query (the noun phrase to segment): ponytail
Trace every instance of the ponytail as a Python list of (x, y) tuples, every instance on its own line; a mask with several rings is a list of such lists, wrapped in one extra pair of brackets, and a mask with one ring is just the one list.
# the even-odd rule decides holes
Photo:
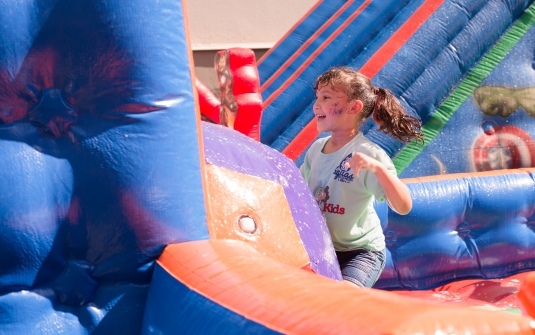
[(383, 88), (373, 87), (376, 98), (375, 105), (371, 114), (373, 119), (379, 126), (379, 131), (392, 136), (402, 142), (409, 142), (413, 139), (423, 142), (423, 134), (420, 132), (422, 125), (420, 120), (410, 115), (406, 114), (404, 108), (396, 97), (391, 93)]

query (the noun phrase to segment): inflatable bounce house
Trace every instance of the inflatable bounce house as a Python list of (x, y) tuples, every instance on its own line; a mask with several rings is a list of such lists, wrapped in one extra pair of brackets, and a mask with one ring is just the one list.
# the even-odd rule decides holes
[[(24, 0), (3, 2), (0, 11), (0, 334), (535, 334), (535, 131), (535, 6), (531, 0), (320, 0), (258, 63), (249, 49), (220, 50), (214, 61), (222, 92), (217, 98), (194, 76), (184, 3), (176, 0)], [(425, 145), (403, 145), (379, 132), (373, 124), (364, 124), (362, 131), (392, 156), (399, 174), (413, 195), (413, 211), (401, 217), (379, 204), (387, 245), (387, 267), (373, 289), (360, 289), (343, 282), (325, 221), (298, 168), (310, 143), (318, 136), (311, 112), (313, 79), (332, 65), (348, 65), (370, 76), (375, 84), (390, 89), (424, 125)]]

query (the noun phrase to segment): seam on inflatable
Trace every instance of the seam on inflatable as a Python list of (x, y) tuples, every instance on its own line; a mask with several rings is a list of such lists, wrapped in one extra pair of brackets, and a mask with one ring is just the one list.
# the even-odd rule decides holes
[(204, 151), (204, 144), (201, 125), (201, 112), (198, 93), (196, 83), (196, 77), (194, 67), (193, 55), (189, 33), (189, 28), (186, 1), (182, 0), (184, 31), (186, 40), (186, 44), (188, 52), (188, 57), (190, 72), (190, 76), (196, 116), (197, 132), (199, 158), (200, 162), (201, 182), (203, 186), (203, 193), (205, 212), (205, 222), (207, 226), (211, 215), (208, 203), (208, 197), (206, 189), (206, 172), (205, 165), (206, 163)]
[(479, 172), (461, 173), (448, 174), (429, 176), (410, 178), (401, 179), (405, 184), (418, 183), (430, 182), (434, 182), (444, 180), (450, 180), (464, 178), (476, 178), (498, 176), (504, 175), (521, 174), (528, 174), (531, 172), (535, 172), (535, 169), (530, 169), (534, 171), (529, 171), (529, 169), (505, 169), (503, 170), (496, 170)]

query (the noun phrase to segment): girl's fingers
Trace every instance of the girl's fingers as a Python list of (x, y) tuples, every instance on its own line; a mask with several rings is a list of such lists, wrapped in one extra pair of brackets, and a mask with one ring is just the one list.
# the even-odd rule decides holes
[(365, 168), (364, 164), (360, 163), (362, 164), (357, 164), (354, 170), (355, 170), (354, 172), (357, 178), (359, 177), (360, 170), (363, 168)]
[(347, 168), (351, 168), (353, 169), (356, 176), (357, 177), (359, 177), (359, 173), (361, 169), (366, 168), (367, 168), (367, 162), (362, 156), (357, 153), (354, 153), (353, 157), (347, 162), (343, 165)]
[(362, 163), (358, 160), (353, 160), (352, 158), (351, 162), (352, 164), (347, 163), (348, 166), (346, 167), (350, 167), (353, 169), (354, 173), (358, 179), (359, 175), (359, 173), (362, 168)]

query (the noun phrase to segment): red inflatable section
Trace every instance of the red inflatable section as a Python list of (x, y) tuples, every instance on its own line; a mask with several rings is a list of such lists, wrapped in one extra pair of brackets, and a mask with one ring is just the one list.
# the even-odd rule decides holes
[(530, 271), (499, 279), (474, 279), (455, 281), (430, 290), (426, 290), (418, 291), (414, 290), (404, 291), (393, 291), (400, 295), (432, 301), (472, 307), (507, 310), (516, 310), (518, 314), (528, 314), (533, 317), (535, 314), (535, 272)]
[(524, 312), (535, 319), (535, 272), (530, 272), (525, 278), (523, 283), (518, 293), (518, 297), (522, 303), (524, 308), (523, 312)]
[(220, 51), (216, 54), (215, 61), (215, 66), (218, 77), (220, 88), (220, 99), (221, 103), (219, 123), (242, 133), (258, 141), (260, 138), (260, 123), (262, 112), (262, 98), (260, 92), (260, 84), (254, 52), (252, 50), (243, 48), (233, 48)]

